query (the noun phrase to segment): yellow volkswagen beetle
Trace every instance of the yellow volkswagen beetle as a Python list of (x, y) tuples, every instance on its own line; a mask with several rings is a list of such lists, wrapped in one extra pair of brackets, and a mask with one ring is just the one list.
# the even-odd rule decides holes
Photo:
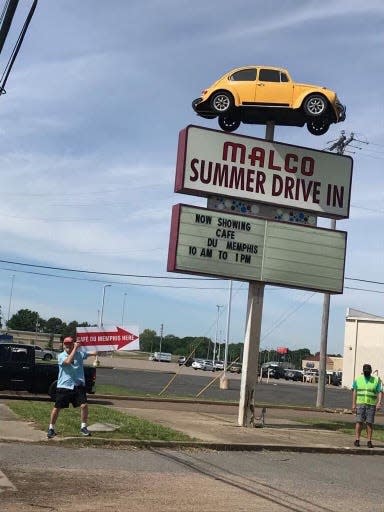
[(192, 106), (196, 113), (202, 117), (210, 119), (218, 117), (219, 126), (225, 131), (231, 132), (237, 129), (242, 122), (248, 124), (264, 124), (269, 121), (273, 121), (277, 124), (289, 126), (303, 126), (307, 124), (308, 131), (315, 135), (321, 135), (327, 132), (330, 124), (344, 121), (346, 116), (346, 108), (339, 100), (335, 92), (325, 87), (294, 82), (286, 69), (267, 66), (248, 66), (234, 69), (224, 75), (212, 85), (203, 91), (201, 97), (194, 100)]

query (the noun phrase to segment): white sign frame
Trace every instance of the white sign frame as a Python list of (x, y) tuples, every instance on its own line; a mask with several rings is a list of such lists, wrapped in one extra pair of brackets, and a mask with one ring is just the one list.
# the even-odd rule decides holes
[(187, 273), (247, 281), (258, 281), (280, 286), (310, 290), (325, 293), (338, 294), (343, 292), (347, 235), (346, 231), (341, 231), (294, 224), (229, 213), (181, 204), (173, 206), (167, 270), (171, 272)]
[(329, 218), (341, 219), (349, 217), (353, 162), (352, 157), (282, 143), (190, 125), (180, 131), (179, 138), (175, 184), (175, 192), (206, 197), (214, 195), (235, 198), (311, 212), (317, 215)]

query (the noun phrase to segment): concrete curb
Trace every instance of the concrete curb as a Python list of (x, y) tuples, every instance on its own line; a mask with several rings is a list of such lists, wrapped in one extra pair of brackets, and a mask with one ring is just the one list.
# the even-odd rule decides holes
[(259, 452), (263, 451), (278, 452), (305, 453), (337, 454), (354, 455), (384, 455), (384, 448), (376, 448), (370, 449), (366, 448), (323, 446), (297, 446), (281, 444), (237, 443), (228, 443), (195, 441), (173, 441), (141, 440), (119, 439), (114, 440), (102, 438), (67, 437), (60, 439), (57, 438), (41, 441), (17, 440), (1, 440), (1, 442), (12, 443), (21, 442), (25, 444), (42, 444), (51, 443), (56, 445), (89, 447), (118, 448), (130, 448), (149, 449), (153, 448), (182, 450), (185, 449), (200, 449), (216, 451), (238, 451)]

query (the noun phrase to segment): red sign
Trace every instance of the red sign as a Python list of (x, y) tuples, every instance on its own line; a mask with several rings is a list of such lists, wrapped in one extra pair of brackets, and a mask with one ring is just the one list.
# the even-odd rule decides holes
[(288, 348), (286, 347), (277, 347), (276, 352), (280, 354), (287, 354), (288, 352)]
[(111, 345), (116, 346), (117, 350), (119, 350), (124, 347), (138, 339), (138, 336), (122, 328), (117, 326), (115, 330), (98, 331), (86, 332), (77, 331), (76, 340), (81, 343), (81, 345), (85, 347), (104, 346), (106, 345), (111, 346)]

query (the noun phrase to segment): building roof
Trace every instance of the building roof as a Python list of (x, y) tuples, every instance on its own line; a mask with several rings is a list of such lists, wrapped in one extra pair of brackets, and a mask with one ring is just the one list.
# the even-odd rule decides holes
[[(320, 354), (317, 354), (313, 356), (308, 356), (304, 358), (303, 357), (303, 361), (319, 361), (320, 359)], [(334, 359), (329, 356), (326, 357), (326, 362), (328, 363), (332, 363)]]
[(346, 318), (349, 319), (353, 318), (366, 319), (379, 320), (384, 321), (384, 317), (379, 316), (364, 312), (356, 309), (350, 308), (347, 309), (347, 314)]

